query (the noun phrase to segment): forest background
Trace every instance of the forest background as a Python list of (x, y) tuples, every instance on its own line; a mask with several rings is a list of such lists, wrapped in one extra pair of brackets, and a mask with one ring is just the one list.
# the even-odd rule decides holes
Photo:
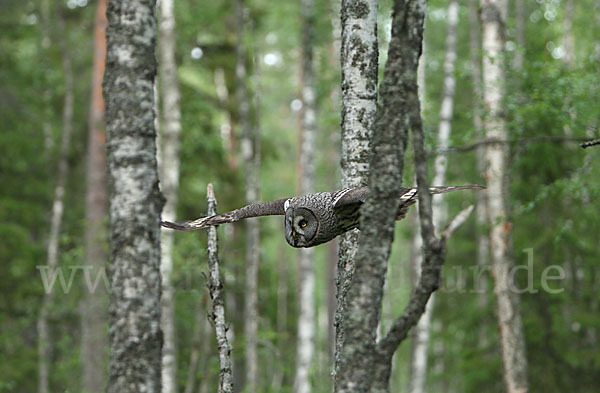
[[(83, 0), (61, 1), (3, 1), (0, 19), (0, 153), (0, 259), (5, 268), (0, 280), (0, 391), (29, 392), (40, 389), (40, 369), (46, 367), (49, 391), (81, 391), (85, 383), (85, 319), (87, 286), (84, 271), (86, 255), (86, 184), (91, 106), (96, 5)], [(596, 0), (510, 1), (506, 40), (506, 93), (504, 100), (510, 151), (507, 185), (510, 189), (509, 213), (515, 262), (522, 267), (516, 274), (520, 295), (531, 391), (595, 392), (600, 384), (598, 264), (600, 173), (598, 148), (580, 149), (581, 139), (598, 137), (600, 74), (600, 3)], [(234, 3), (175, 1), (177, 80), (180, 88), (181, 140), (177, 218), (195, 218), (205, 212), (206, 185), (213, 183), (220, 211), (232, 210), (246, 203), (236, 71), (237, 20)], [(260, 129), (260, 199), (269, 200), (294, 195), (300, 191), (301, 85), (301, 10), (298, 2), (247, 1), (243, 11), (248, 91), (252, 101), (250, 116), (254, 129)], [(426, 388), (433, 392), (503, 391), (502, 363), (490, 276), (477, 280), (477, 234), (486, 230), (471, 218), (449, 240), (443, 286), (436, 297), (429, 337)], [(279, 218), (260, 220), (257, 339), (257, 391), (292, 391), (297, 370), (296, 346), (299, 303), (297, 250), (286, 245)], [(206, 234), (199, 232), (174, 235), (172, 284), (174, 298), (176, 389), (183, 391), (193, 380), (198, 390), (212, 391), (218, 377), (215, 338), (205, 316), (209, 301), (205, 288)], [(314, 60), (317, 114), (314, 187), (318, 192), (340, 188), (340, 126), (339, 3), (315, 0)], [(470, 17), (475, 1), (460, 2), (457, 32), (456, 87), (449, 148), (442, 152), (448, 159), (447, 184), (486, 183), (477, 165), (476, 141), (481, 139), (474, 123), (476, 102), (470, 53)], [(334, 332), (336, 245), (332, 243), (315, 248), (315, 353), (309, 372), (313, 392), (330, 391)], [(430, 161), (437, 152), (446, 47), (447, 1), (428, 1), (422, 80), (423, 117)], [(246, 344), (245, 327), (245, 225), (219, 227), (227, 312), (232, 332), (237, 386), (244, 386)], [(396, 240), (390, 260), (380, 329), (384, 332), (406, 303), (414, 281), (416, 219), (415, 212), (396, 226)], [(391, 383), (392, 391), (405, 391), (413, 382), (413, 344), (405, 342), (396, 355)], [(379, 64), (383, 71), (390, 34), (390, 1), (380, 1), (378, 14)], [(64, 291), (59, 278), (51, 298), (46, 297), (42, 273), (52, 252), (70, 287)], [(64, 172), (64, 208), (55, 251), (50, 248), (56, 191)], [(449, 194), (446, 199), (450, 218), (477, 199), (475, 193)], [(561, 278), (543, 286), (543, 272), (552, 265), (562, 268)], [(47, 318), (48, 347), (40, 352), (40, 319)], [(413, 184), (412, 165), (406, 165), (405, 184)], [(108, 331), (107, 320), (100, 320), (101, 330)], [(520, 17), (525, 27), (519, 40)], [(63, 150), (66, 133), (71, 143)], [(67, 153), (61, 166), (61, 149)]]

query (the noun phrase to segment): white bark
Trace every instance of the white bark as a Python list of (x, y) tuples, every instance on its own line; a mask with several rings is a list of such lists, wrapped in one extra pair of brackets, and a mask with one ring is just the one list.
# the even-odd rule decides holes
[[(220, 366), (219, 377), (218, 393), (233, 393), (233, 383), (231, 353), (231, 346), (229, 343), (227, 335), (228, 326), (225, 317), (224, 301), (221, 294), (222, 290), (222, 286), (220, 278), (218, 255), (217, 228), (213, 226), (208, 229), (208, 255), (209, 273), (208, 286), (212, 304), (212, 312), (210, 316), (213, 322), (217, 341), (219, 362)], [(208, 184), (207, 191), (207, 195), (208, 207), (207, 211), (210, 216), (218, 213), (216, 209), (217, 203), (213, 191), (212, 184)]]
[[(300, 194), (302, 195), (314, 192), (314, 181), (315, 163), (314, 154), (317, 123), (316, 122), (316, 96), (314, 78), (313, 51), (314, 43), (314, 0), (303, 0), (301, 9), (303, 21), (302, 44), (302, 74), (301, 93), (303, 102), (300, 157)], [(297, 393), (311, 393), (310, 372), (313, 365), (315, 326), (315, 308), (314, 299), (315, 284), (314, 261), (314, 248), (300, 249), (299, 268), (299, 300), (296, 365), (296, 372), (293, 390)]]
[[(374, 126), (377, 102), (378, 60), (377, 27), (377, 0), (343, 0), (341, 10), (341, 25), (342, 29), (341, 46), (341, 61), (342, 77), (341, 81), (342, 103), (341, 136), (341, 153), (342, 187), (355, 187), (367, 185), (369, 169), (370, 141)], [(354, 268), (354, 256), (358, 246), (358, 229), (345, 234), (340, 238), (338, 267), (336, 280), (338, 301), (335, 318), (336, 334), (335, 363), (336, 384), (341, 348), (343, 344), (344, 330), (343, 311), (345, 307), (345, 298), (350, 285)]]
[[(159, 170), (161, 190), (166, 199), (162, 215), (162, 220), (175, 221), (176, 217), (177, 194), (179, 183), (179, 169), (180, 165), (179, 154), (181, 129), (180, 96), (177, 78), (177, 66), (175, 60), (176, 43), (175, 38), (175, 21), (173, 11), (173, 0), (160, 0), (159, 5), (159, 31), (160, 85), (159, 94), (162, 107), (160, 112), (162, 116), (160, 140)], [(173, 393), (177, 391), (177, 356), (174, 291), (171, 281), (171, 277), (173, 266), (172, 252), (173, 248), (173, 231), (162, 228), (161, 233), (161, 266), (162, 286), (161, 309), (161, 327), (163, 331), (162, 370), (162, 393)]]
[[(59, 239), (64, 209), (64, 198), (69, 169), (67, 161), (71, 138), (73, 124), (74, 98), (73, 74), (71, 60), (67, 47), (65, 26), (60, 5), (57, 5), (57, 26), (59, 43), (61, 52), (65, 89), (62, 118), (62, 131), (59, 155), (57, 176), (51, 213), (50, 230), (47, 247), (47, 264), (49, 268), (48, 275), (54, 275), (58, 264), (57, 258), (59, 246)], [(51, 360), (50, 329), (48, 320), (53, 299), (53, 292), (45, 292), (37, 322), (38, 344), (38, 393), (49, 393), (50, 364)]]
[[(342, 155), (342, 187), (358, 187), (366, 184), (369, 169), (368, 161), (370, 137), (375, 119), (377, 96), (378, 51), (376, 31), (377, 11), (377, 0), (370, 0), (365, 2), (359, 1), (344, 0), (342, 6)], [(363, 7), (361, 14), (357, 9)]]
[[(312, 265), (314, 259), (312, 249), (302, 249), (300, 256), (300, 262), (299, 303), (298, 326), (296, 369), (296, 375), (294, 385), (294, 391), (298, 393), (308, 393), (312, 390), (310, 382), (310, 371), (313, 366), (312, 361), (314, 353), (315, 319), (315, 306), (314, 302), (315, 280), (314, 271)], [(311, 266), (307, 266), (309, 261)]]
[(423, 116), (427, 102), (426, 97), (427, 97), (426, 92), (426, 43), (424, 37), (423, 48), (423, 53), (420, 58), (417, 73), (417, 79), (419, 100), (421, 104), (421, 114), (423, 118)]
[[(504, 205), (507, 198), (505, 183), (507, 150), (504, 143), (487, 145), (485, 154), (486, 164), (486, 175), (488, 182), (486, 192), (489, 224), (491, 228), (490, 239), (492, 269), (498, 312), (506, 387), (509, 393), (520, 393), (527, 392), (527, 363), (525, 353), (525, 343), (518, 295), (510, 290), (509, 271), (513, 265), (509, 252), (511, 224), (507, 219)], [(481, 13), (482, 27), (484, 104), (487, 111), (484, 123), (487, 139), (507, 140), (507, 134), (502, 104), (505, 79), (504, 72), (504, 58), (503, 49), (505, 32), (506, 2), (498, 0), (483, 0)]]
[(161, 292), (160, 259), (160, 217), (164, 200), (159, 190), (156, 158), (154, 99), (154, 79), (156, 72), (155, 48), (156, 36), (155, 2), (151, 0), (126, 0), (118, 2), (108, 2), (107, 59), (104, 77), (104, 94), (106, 105), (106, 119), (108, 180), (110, 186), (110, 217), (111, 239), (110, 264), (110, 375), (107, 393), (132, 393), (136, 392), (157, 393), (161, 391), (161, 357), (162, 333), (160, 327), (160, 296)]
[(425, 392), (425, 387), (427, 371), (428, 357), (428, 353), (432, 316), (435, 300), (435, 298), (432, 294), (427, 304), (425, 311), (414, 330), (413, 339), (413, 350), (411, 362), (411, 368), (410, 393), (421, 393)]
[[(459, 6), (457, 0), (450, 0), (448, 5), (447, 18), (446, 51), (444, 65), (444, 81), (437, 146), (441, 150), (447, 150), (449, 143), (453, 113), (455, 86), (455, 64), (457, 55), (456, 48), (458, 17)], [(429, 342), (431, 323), (435, 300), (435, 294), (432, 294), (427, 304), (426, 309), (415, 329), (415, 343), (413, 347), (413, 365), (411, 375), (411, 393), (423, 393), (425, 389), (425, 383), (427, 368)], [(444, 202), (441, 195), (435, 195), (432, 202), (434, 225), (438, 231), (447, 218), (447, 206)], [(433, 186), (446, 184), (447, 160), (447, 155), (441, 154), (435, 158)], [(420, 276), (420, 268), (418, 271)]]

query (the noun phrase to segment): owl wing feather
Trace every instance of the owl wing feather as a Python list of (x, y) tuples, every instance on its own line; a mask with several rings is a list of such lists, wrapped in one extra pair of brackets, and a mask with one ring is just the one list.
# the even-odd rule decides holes
[[(336, 213), (343, 216), (349, 212), (357, 211), (365, 201), (368, 194), (368, 187), (360, 187), (358, 188), (343, 189), (334, 192), (332, 196), (333, 200), (333, 208)], [(416, 187), (404, 188), (401, 189), (400, 203), (397, 214), (397, 219), (399, 220), (405, 217), (409, 207), (416, 203), (418, 191)], [(484, 189), (485, 187), (480, 185), (470, 184), (472, 185), (450, 186), (436, 186), (428, 188), (431, 194), (440, 194), (458, 190), (469, 189)]]
[(258, 217), (272, 215), (284, 215), (284, 205), (288, 198), (278, 200), (254, 203), (238, 209), (228, 212), (206, 217), (202, 217), (195, 220), (185, 221), (176, 223), (168, 221), (162, 221), (161, 224), (164, 227), (177, 230), (193, 230), (205, 228), (216, 225), (235, 222), (247, 218)]

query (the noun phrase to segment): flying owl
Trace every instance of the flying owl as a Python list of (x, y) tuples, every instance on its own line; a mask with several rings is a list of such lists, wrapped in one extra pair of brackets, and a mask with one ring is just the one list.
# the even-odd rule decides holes
[[(286, 241), (293, 247), (312, 247), (327, 242), (348, 231), (359, 227), (361, 205), (365, 202), (368, 192), (368, 187), (361, 187), (338, 190), (333, 192), (323, 192), (265, 202), (254, 203), (233, 211), (179, 223), (164, 221), (160, 223), (163, 227), (179, 230), (193, 230), (221, 224), (234, 222), (247, 218), (274, 215), (284, 215), (285, 233)], [(409, 207), (417, 202), (417, 188), (403, 188), (401, 190), (401, 199), (395, 215), (398, 221), (405, 217)], [(486, 187), (478, 185), (429, 187), (430, 194), (438, 194), (465, 189), (482, 189)]]

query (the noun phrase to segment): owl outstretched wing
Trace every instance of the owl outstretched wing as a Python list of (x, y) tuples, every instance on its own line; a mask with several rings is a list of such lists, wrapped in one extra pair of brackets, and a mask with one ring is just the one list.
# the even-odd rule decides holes
[[(343, 189), (333, 193), (333, 207), (335, 212), (341, 215), (345, 215), (351, 212), (356, 212), (365, 201), (368, 194), (368, 187), (358, 187), (360, 188)], [(398, 220), (404, 218), (409, 207), (416, 203), (418, 191), (416, 187), (405, 188), (401, 188), (400, 204), (398, 208), (397, 217)], [(484, 189), (485, 187), (480, 185), (470, 184), (472, 185), (450, 186), (436, 186), (428, 188), (431, 194), (440, 194), (458, 190), (469, 189)]]
[(175, 223), (167, 221), (162, 221), (161, 224), (164, 227), (177, 230), (193, 230), (205, 228), (216, 225), (235, 222), (247, 218), (258, 217), (272, 215), (284, 215), (284, 205), (288, 198), (274, 200), (276, 201), (260, 202), (254, 203), (232, 211), (211, 216), (199, 218), (199, 219)]

